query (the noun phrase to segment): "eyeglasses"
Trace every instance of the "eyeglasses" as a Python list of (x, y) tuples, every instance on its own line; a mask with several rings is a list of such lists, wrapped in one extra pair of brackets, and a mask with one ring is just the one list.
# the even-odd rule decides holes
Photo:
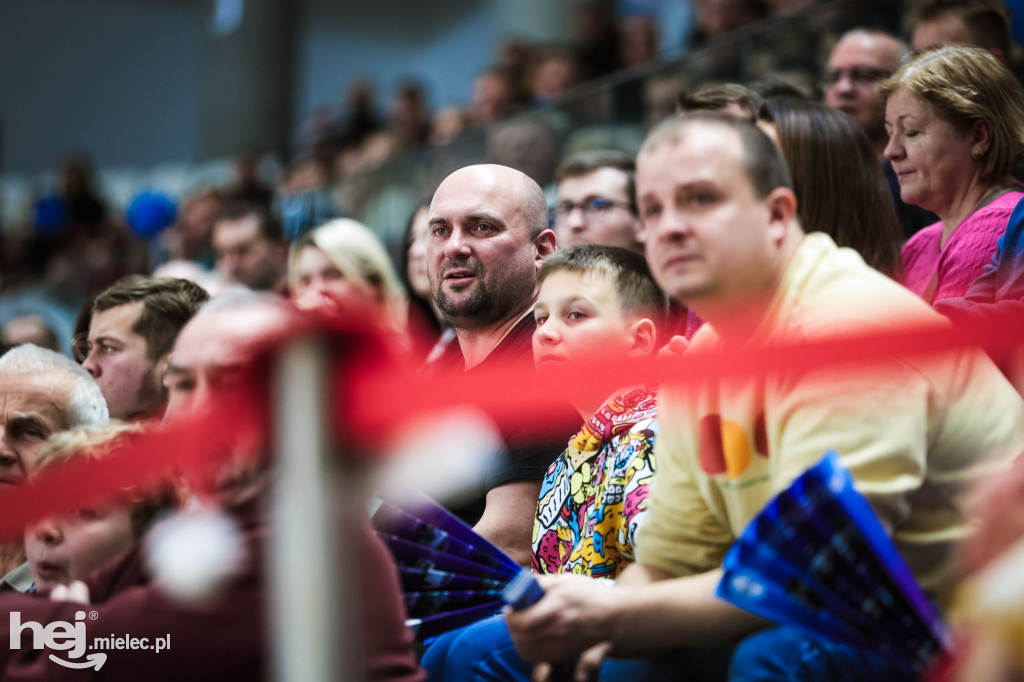
[(821, 84), (822, 88), (826, 89), (831, 87), (837, 83), (845, 76), (849, 78), (852, 83), (859, 85), (871, 85), (891, 75), (890, 71), (873, 67), (861, 66), (856, 66), (848, 68), (832, 69), (826, 71), (822, 79)]
[(568, 201), (559, 202), (554, 209), (552, 219), (555, 223), (564, 222), (576, 209), (580, 209), (588, 220), (602, 219), (612, 208), (617, 206), (632, 211), (632, 203), (625, 201), (621, 201), (596, 196), (590, 197), (579, 203)]
[(91, 349), (91, 345), (89, 341), (87, 332), (83, 332), (72, 337), (71, 349), (75, 359), (80, 365), (87, 358)]

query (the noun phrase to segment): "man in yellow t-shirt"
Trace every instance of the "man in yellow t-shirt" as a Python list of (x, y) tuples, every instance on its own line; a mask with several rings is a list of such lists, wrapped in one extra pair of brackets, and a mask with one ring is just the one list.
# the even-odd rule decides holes
[[(766, 623), (713, 596), (725, 551), (763, 505), (829, 449), (836, 449), (926, 590), (941, 602), (952, 582), (950, 546), (969, 529), (958, 500), (964, 486), (1024, 449), (1024, 402), (981, 353), (967, 352), (938, 361), (896, 356), (872, 367), (795, 373), (778, 372), (663, 390), (661, 432), (655, 451), (660, 473), (652, 486), (649, 519), (637, 538), (637, 562), (625, 571), (613, 590), (603, 590), (570, 578), (547, 579), (545, 598), (529, 610), (508, 615), (509, 630), (521, 654), (530, 661), (561, 661), (581, 655), (577, 666), (592, 674), (606, 656), (650, 658), (649, 679), (734, 643)], [(706, 114), (668, 121), (650, 134), (637, 157), (637, 188), (649, 264), (660, 285), (672, 297), (694, 309), (708, 324), (694, 337), (691, 348), (728, 350), (775, 342), (794, 343), (915, 323), (945, 328), (945, 321), (896, 283), (869, 268), (853, 251), (838, 248), (824, 233), (805, 234), (796, 217), (796, 205), (783, 158), (767, 137), (747, 122)], [(732, 661), (730, 679), (913, 679), (899, 665), (865, 652), (781, 628), (751, 637)], [(719, 657), (686, 679), (724, 679), (728, 658)], [(780, 668), (773, 677), (765, 655)]]

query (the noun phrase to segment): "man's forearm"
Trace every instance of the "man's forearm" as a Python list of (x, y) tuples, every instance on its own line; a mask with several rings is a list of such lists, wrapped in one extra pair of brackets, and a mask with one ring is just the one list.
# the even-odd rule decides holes
[(688, 577), (673, 577), (660, 569), (638, 563), (633, 565), (620, 577), (611, 593), (611, 612), (609, 621), (614, 646), (613, 655), (617, 657), (634, 657), (658, 655), (682, 646), (707, 646), (728, 642), (765, 625), (764, 621), (714, 596), (714, 590), (723, 573), (720, 569)]
[(534, 516), (540, 488), (540, 481), (514, 480), (495, 487), (487, 493), (484, 513), (474, 529), (478, 533), (499, 547), (517, 563), (527, 567), (531, 564), (532, 548), (531, 542)]

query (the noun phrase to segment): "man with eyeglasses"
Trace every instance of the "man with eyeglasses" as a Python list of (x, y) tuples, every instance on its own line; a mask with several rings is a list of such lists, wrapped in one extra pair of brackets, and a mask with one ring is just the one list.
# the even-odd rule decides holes
[(634, 189), (634, 159), (622, 152), (611, 150), (596, 150), (573, 154), (563, 160), (556, 171), (557, 203), (551, 215), (559, 248), (587, 244), (622, 247), (642, 254), (644, 249), (640, 221), (637, 214)]
[(98, 295), (93, 304), (88, 333), (84, 338), (75, 338), (75, 356), (96, 380), (107, 402), (111, 418), (128, 419), (162, 417), (168, 397), (162, 383), (161, 370), (179, 332), (209, 296), (199, 285), (184, 279), (129, 276), (119, 281)]
[(875, 91), (875, 84), (893, 73), (907, 52), (907, 47), (901, 40), (883, 32), (860, 29), (855, 29), (843, 35), (833, 48), (825, 69), (822, 85), (826, 104), (849, 115), (865, 132), (881, 164), (884, 160), (883, 151), (888, 140), (884, 127), (884, 104)]
[(886, 175), (904, 233), (908, 237), (924, 226), (938, 220), (934, 215), (915, 206), (905, 204), (900, 197), (899, 186), (890, 163), (884, 159), (883, 152), (888, 140), (884, 125), (884, 104), (875, 91), (876, 84), (891, 75), (909, 53), (907, 45), (901, 40), (889, 34), (875, 30), (853, 29), (842, 36), (831, 51), (823, 76), (822, 85), (825, 104), (850, 116), (865, 133)]

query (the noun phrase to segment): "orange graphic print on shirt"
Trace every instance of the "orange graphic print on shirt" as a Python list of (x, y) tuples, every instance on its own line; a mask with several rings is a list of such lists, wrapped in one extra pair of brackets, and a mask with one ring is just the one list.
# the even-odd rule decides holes
[(729, 420), (725, 420), (718, 414), (706, 415), (700, 422), (700, 460), (703, 471), (710, 475), (726, 474), (731, 481), (738, 478), (748, 469), (753, 454), (768, 458), (767, 438), (764, 414), (760, 413), (755, 421), (752, 440), (742, 425)]

